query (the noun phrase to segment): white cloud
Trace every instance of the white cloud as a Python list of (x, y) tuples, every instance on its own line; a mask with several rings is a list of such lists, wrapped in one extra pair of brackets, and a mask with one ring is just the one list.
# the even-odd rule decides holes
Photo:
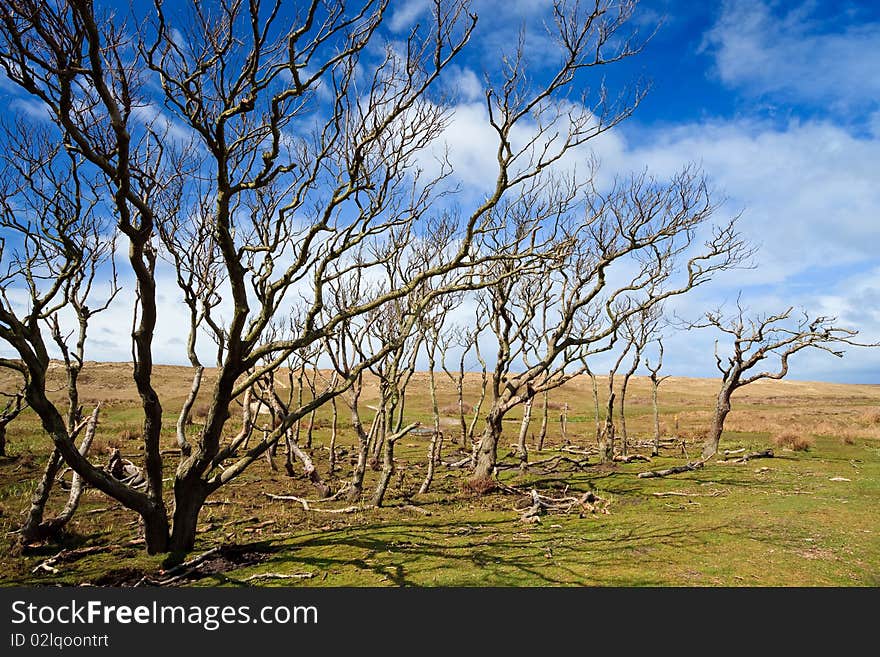
[(726, 0), (717, 24), (706, 35), (703, 46), (715, 55), (718, 75), (724, 83), (759, 94), (773, 94), (796, 100), (825, 103), (844, 109), (853, 104), (868, 103), (875, 104), (880, 96), (880, 23), (852, 23), (840, 26), (834, 31), (828, 31), (829, 20), (819, 21), (813, 17), (814, 3), (796, 5), (781, 16), (773, 15), (774, 4), (763, 0)]

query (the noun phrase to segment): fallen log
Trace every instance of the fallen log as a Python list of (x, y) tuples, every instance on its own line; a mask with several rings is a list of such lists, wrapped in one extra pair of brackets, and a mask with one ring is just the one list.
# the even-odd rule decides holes
[(248, 582), (263, 579), (309, 579), (315, 577), (315, 573), (311, 572), (299, 573), (291, 574), (266, 572), (268, 573), (260, 573), (252, 575), (240, 581), (244, 582)]
[(614, 455), (612, 459), (614, 462), (629, 463), (637, 461), (650, 462), (651, 458), (647, 456), (639, 454), (631, 454), (626, 456), (622, 455)]
[(652, 471), (646, 471), (638, 474), (638, 478), (649, 478), (662, 477), (696, 470), (703, 467), (705, 462), (703, 461), (697, 461), (695, 462), (691, 462), (681, 466), (675, 466), (667, 469)]
[(774, 458), (774, 453), (772, 449), (768, 448), (769, 449), (762, 450), (744, 455), (738, 458), (726, 458), (718, 461), (718, 463), (723, 465), (747, 463), (749, 460), (757, 458)]
[(294, 501), (299, 503), (305, 511), (324, 513), (328, 513), (343, 514), (352, 513), (363, 510), (363, 508), (355, 505), (336, 509), (316, 508), (311, 506), (311, 504), (320, 502), (306, 500), (307, 499), (291, 495), (276, 495), (268, 493), (263, 493), (272, 500), (281, 501)]

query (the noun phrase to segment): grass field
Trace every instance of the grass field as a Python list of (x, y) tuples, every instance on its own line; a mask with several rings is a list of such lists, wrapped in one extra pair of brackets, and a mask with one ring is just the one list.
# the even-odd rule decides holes
[[(506, 485), (552, 493), (592, 490), (611, 501), (609, 514), (546, 514), (538, 524), (523, 524), (517, 509), (525, 500), (507, 491), (478, 496), (461, 488), (467, 472), (441, 466), (430, 494), (415, 495), (424, 474), (428, 438), (408, 436), (397, 445), (397, 472), (385, 508), (338, 514), (304, 511), (298, 503), (270, 500), (264, 493), (315, 496), (304, 477), (291, 478), (260, 461), (210, 499), (202, 514), (196, 552), (223, 547), (186, 585), (419, 586), (669, 585), (880, 586), (880, 386), (781, 381), (754, 384), (736, 394), (722, 449), (774, 447), (776, 457), (731, 465), (711, 463), (703, 469), (666, 478), (637, 479), (637, 472), (684, 463), (681, 447), (670, 445), (651, 463), (592, 465), (581, 469), (505, 468), (499, 477)], [(85, 491), (80, 509), (60, 543), (21, 547), (16, 533), (50, 447), (33, 413), (26, 412), (9, 427), (7, 458), (0, 457), (0, 584), (130, 584), (163, 568), (163, 556), (148, 557), (139, 541), (136, 516), (94, 489)], [(86, 363), (80, 394), (87, 410), (99, 400), (105, 404), (92, 458), (101, 463), (112, 446), (136, 462), (139, 456), (139, 411), (127, 364)], [(693, 457), (708, 425), (717, 381), (673, 378), (663, 384), (660, 395), (664, 436), (679, 435)], [(588, 379), (573, 381), (552, 395), (553, 407), (569, 403), (567, 438), (572, 446), (593, 447), (595, 421)], [(160, 366), (154, 380), (167, 412), (163, 435), (168, 478), (175, 468), (174, 421), (190, 381), (188, 368)], [(650, 393), (647, 379), (636, 378), (627, 397), (630, 440), (643, 441), (650, 437)], [(425, 373), (417, 373), (406, 405), (411, 419), (430, 420)], [(312, 453), (323, 478), (327, 479), (328, 413), (319, 413)], [(345, 413), (341, 413), (339, 469), (334, 488), (350, 473), (353, 437)], [(543, 452), (531, 451), (534, 462), (555, 455), (561, 443), (559, 410), (551, 410), (549, 438)], [(499, 453), (503, 464), (517, 464), (512, 448), (521, 418), (514, 412)], [(774, 442), (783, 433), (813, 444), (805, 451), (794, 451)], [(32, 569), (59, 551), (82, 548), (55, 563), (56, 573)], [(440, 406), (453, 405), (453, 387), (442, 381)], [(65, 492), (56, 488), (51, 510), (63, 505)], [(476, 395), (478, 376), (467, 380), (466, 396)], [(62, 371), (55, 369), (51, 385), (62, 389)], [(537, 433), (542, 413), (536, 403), (532, 428)], [(362, 401), (371, 405), (376, 395), (372, 386)], [(368, 469), (367, 492), (378, 475)], [(11, 389), (11, 379), (0, 378), (0, 389)], [(447, 443), (446, 455), (459, 448)]]

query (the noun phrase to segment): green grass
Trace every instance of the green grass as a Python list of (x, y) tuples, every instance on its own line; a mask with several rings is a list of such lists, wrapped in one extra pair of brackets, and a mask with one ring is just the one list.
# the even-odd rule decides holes
[[(400, 475), (390, 491), (387, 507), (343, 515), (304, 512), (297, 503), (268, 500), (264, 492), (314, 495), (302, 476), (292, 479), (260, 462), (214, 496), (202, 514), (196, 553), (227, 543), (250, 555), (187, 584), (234, 586), (566, 586), (879, 586), (880, 578), (880, 444), (868, 428), (846, 445), (836, 429), (812, 436), (816, 444), (806, 452), (777, 451), (776, 457), (734, 465), (711, 464), (700, 470), (666, 478), (637, 479), (637, 472), (683, 463), (680, 450), (669, 450), (651, 463), (618, 464), (552, 472), (503, 470), (501, 481), (524, 490), (534, 487), (548, 494), (593, 490), (611, 500), (610, 514), (544, 515), (539, 525), (521, 523), (516, 509), (524, 500), (507, 492), (476, 496), (460, 489), (467, 473), (440, 467), (431, 494), (411, 497), (423, 477), (426, 439), (407, 437), (396, 450)], [(22, 550), (14, 534), (46, 457), (47, 445), (32, 414), (24, 415), (10, 433), (10, 458), (0, 459), (0, 585), (107, 583), (129, 582), (162, 569), (165, 558), (147, 556), (137, 540), (137, 518), (94, 490), (85, 492), (80, 510), (62, 541)], [(726, 432), (722, 448), (758, 449), (770, 446), (775, 428), (765, 430), (756, 422), (754, 431)], [(103, 415), (99, 437), (106, 443), (124, 429), (138, 426), (131, 408), (109, 407)], [(60, 551), (92, 546), (103, 551), (60, 563), (58, 574), (31, 573), (37, 564)], [(594, 421), (589, 411), (569, 418), (569, 433), (577, 444), (590, 444)], [(664, 421), (672, 414), (704, 409), (691, 399), (666, 398)], [(326, 428), (315, 432), (314, 454), (320, 471), (326, 478)], [(633, 432), (644, 432), (651, 417), (633, 403)], [(288, 575), (313, 574), (312, 578), (245, 580), (261, 573)], [(506, 435), (498, 451), (508, 464), (517, 463), (507, 447), (514, 437)], [(784, 419), (797, 412), (797, 405), (769, 405)], [(164, 442), (173, 443), (173, 422), (168, 421), (163, 432)], [(123, 452), (136, 453), (138, 441), (123, 444)], [(63, 492), (55, 491), (53, 509), (63, 504)], [(170, 477), (177, 458), (168, 456), (165, 463)], [(369, 491), (377, 475), (369, 471), (365, 491)], [(864, 402), (856, 398), (850, 406), (863, 412)], [(405, 505), (410, 502), (431, 514), (426, 516)], [(532, 452), (533, 461), (553, 454)], [(551, 433), (549, 444), (558, 444), (558, 434)], [(856, 421), (844, 415), (845, 429)], [(418, 414), (421, 399), (410, 404)]]

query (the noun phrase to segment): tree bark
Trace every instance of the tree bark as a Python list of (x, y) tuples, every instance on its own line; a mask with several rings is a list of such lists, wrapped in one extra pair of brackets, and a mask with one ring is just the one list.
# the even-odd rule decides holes
[(394, 465), (394, 447), (397, 440), (389, 435), (384, 442), (382, 471), (371, 501), (371, 504), (377, 508), (382, 506), (387, 489), (395, 470)]
[(610, 388), (604, 427), (602, 431), (599, 448), (600, 450), (600, 462), (605, 463), (613, 461), (615, 438), (615, 426), (613, 418), (613, 412), (616, 393)]
[(336, 398), (334, 397), (331, 401), (332, 416), (331, 425), (331, 432), (329, 446), (329, 473), (332, 478), (336, 468), (336, 444), (338, 428), (338, 410)]
[[(169, 545), (170, 552), (183, 553), (191, 551), (194, 547), (199, 513), (207, 497), (209, 490), (200, 477), (192, 476), (181, 479), (176, 479), (174, 485), (174, 493), (175, 505), (172, 529)], [(148, 552), (151, 539), (151, 533), (156, 530), (152, 527), (152, 518), (144, 516), (144, 531), (148, 546)], [(158, 536), (151, 540), (157, 540)]]
[(653, 439), (652, 456), (659, 456), (660, 436), (660, 424), (659, 417), (658, 394), (659, 383), (656, 380), (652, 379), (652, 397), (653, 419), (654, 428)]
[(532, 400), (530, 399), (523, 404), (523, 415), (518, 438), (518, 448), (520, 460), (520, 469), (525, 470), (528, 466), (528, 452), (526, 443), (526, 439), (530, 423), (532, 406)]
[(716, 454), (722, 437), (724, 423), (731, 409), (731, 405), (730, 400), (734, 387), (725, 383), (719, 392), (714, 412), (712, 425), (702, 451), (702, 459), (707, 460)]
[(478, 480), (492, 478), (497, 461), (497, 446), (502, 434), (502, 416), (497, 410), (491, 410), (486, 419), (486, 425), (476, 450), (476, 456), (473, 479)]
[(543, 451), (544, 443), (546, 439), (548, 426), (549, 406), (549, 392), (545, 391), (543, 394), (542, 413), (542, 420), (538, 439), (537, 448), (539, 452)]
[(50, 493), (62, 461), (60, 451), (55, 447), (50, 455), (42, 476), (33, 493), (32, 499), (27, 518), (21, 529), (21, 537), (24, 544), (45, 539), (42, 528), (45, 509)]
[(433, 427), (434, 428), (428, 448), (428, 457), (426, 475), (424, 480), (419, 490), (419, 494), (426, 494), (429, 490), (434, 476), (436, 464), (440, 461), (443, 436), (440, 430), (440, 419), (438, 401), (436, 392), (435, 367), (435, 362), (433, 352), (429, 351), (429, 367), (428, 371), (430, 396), (432, 405)]
[(200, 387), (204, 370), (204, 366), (198, 365), (195, 370), (191, 387), (187, 397), (185, 400), (177, 421), (176, 430), (177, 443), (183, 455), (188, 456), (191, 452), (191, 446), (188, 442), (186, 436), (186, 428), (192, 408), (196, 400)]
[(595, 420), (595, 436), (597, 443), (600, 441), (601, 435), (600, 406), (598, 387), (598, 383), (595, 375), (591, 372), (589, 372), (592, 385), (592, 391), (594, 404)]

